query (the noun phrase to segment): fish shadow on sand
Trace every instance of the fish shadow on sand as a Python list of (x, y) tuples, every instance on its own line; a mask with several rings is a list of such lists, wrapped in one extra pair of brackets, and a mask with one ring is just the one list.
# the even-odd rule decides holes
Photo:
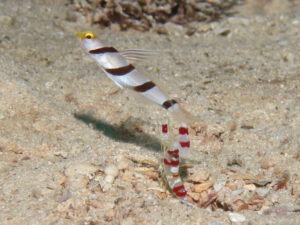
[(131, 119), (126, 120), (120, 125), (113, 125), (99, 119), (97, 119), (90, 115), (82, 113), (74, 113), (74, 117), (88, 125), (92, 125), (93, 127), (104, 135), (116, 141), (128, 143), (132, 143), (156, 152), (161, 151), (161, 144), (159, 139), (151, 135), (149, 135), (140, 130), (135, 132), (133, 129), (129, 129), (129, 127), (134, 127), (134, 121)]

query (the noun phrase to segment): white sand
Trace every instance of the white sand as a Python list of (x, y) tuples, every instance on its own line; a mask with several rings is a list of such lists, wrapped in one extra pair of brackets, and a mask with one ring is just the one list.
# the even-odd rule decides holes
[[(194, 36), (185, 36), (185, 30), (168, 24), (169, 35), (161, 36), (154, 33), (122, 32), (103, 30), (89, 24), (79, 17), (76, 23), (65, 20), (67, 9), (63, 4), (50, 1), (7, 1), (0, 1), (0, 170), (1, 175), (0, 204), (0, 224), (204, 224), (229, 224), (233, 221), (245, 218), (244, 224), (300, 224), (299, 210), (300, 180), (299, 174), (300, 98), (300, 4), (291, 5), (274, 3), (260, 10), (261, 15), (256, 15), (257, 10), (245, 7), (240, 10), (248, 16), (239, 15), (213, 24), (200, 24)], [(83, 52), (74, 35), (83, 30), (92, 30), (119, 49), (129, 48), (162, 49), (160, 55), (138, 65), (164, 85), (172, 97), (178, 98), (186, 109), (206, 123), (207, 129), (197, 134), (198, 124), (191, 128), (192, 147), (190, 159), (196, 172), (208, 172), (210, 181), (215, 184), (222, 180), (235, 184), (231, 179), (233, 175), (241, 173), (261, 175), (272, 183), (263, 186), (261, 191), (268, 191), (260, 211), (248, 210), (237, 212), (245, 217), (235, 216), (221, 209), (216, 211), (188, 206), (168, 195), (161, 198), (153, 189), (164, 189), (163, 185), (157, 181), (134, 172), (138, 166), (125, 157), (140, 157), (156, 160), (163, 156), (156, 146), (160, 143), (158, 125), (161, 119), (167, 117), (166, 111), (152, 105), (145, 106), (127, 91), (120, 91)], [(113, 183), (105, 182), (104, 169), (113, 164), (121, 169)], [(274, 187), (285, 173), (290, 177), (285, 186), (277, 191)], [(226, 30), (231, 31), (225, 37), (219, 34)], [(257, 186), (249, 186), (255, 191), (260, 190)], [(279, 15), (281, 5), (285, 14)]]

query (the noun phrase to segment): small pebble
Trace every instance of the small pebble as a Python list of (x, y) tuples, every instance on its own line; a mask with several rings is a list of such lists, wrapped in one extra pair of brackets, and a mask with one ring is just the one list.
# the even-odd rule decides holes
[(45, 87), (48, 89), (52, 87), (54, 82), (53, 81), (49, 81), (45, 83)]
[(117, 176), (118, 176), (119, 172), (118, 168), (114, 165), (110, 165), (106, 167), (104, 171), (105, 175), (106, 175), (104, 179), (104, 181), (108, 184), (112, 184)]
[(139, 193), (144, 192), (145, 191), (145, 187), (142, 183), (138, 182), (139, 183), (136, 183), (135, 187), (134, 187), (136, 192)]
[(68, 154), (67, 152), (63, 151), (55, 151), (54, 154), (55, 156), (59, 156), (63, 158), (67, 158)]
[(156, 34), (164, 35), (168, 35), (168, 32), (166, 28), (161, 26), (157, 28), (154, 30), (158, 33)]
[(114, 165), (110, 165), (106, 167), (104, 171), (105, 174), (108, 175), (112, 176), (113, 178), (117, 177), (119, 173), (118, 168)]
[(200, 194), (198, 193), (192, 192), (188, 192), (188, 196), (190, 196), (194, 201), (198, 202), (200, 199)]
[(114, 181), (115, 177), (111, 175), (106, 175), (104, 179), (105, 182), (112, 184)]
[(102, 190), (104, 193), (108, 191), (112, 188), (112, 184), (107, 182), (104, 182), (101, 186)]
[(210, 175), (207, 171), (200, 171), (202, 172), (198, 172), (192, 175), (189, 179), (191, 181), (195, 183), (200, 183), (208, 180), (208, 179)]
[(220, 28), (217, 28), (216, 33), (217, 34), (222, 36), (226, 36), (230, 33), (230, 29), (222, 27), (218, 27)]
[(255, 190), (258, 195), (262, 197), (268, 196), (266, 195), (269, 193), (269, 189), (265, 188), (258, 188)]
[(231, 192), (231, 194), (232, 197), (235, 197), (242, 194), (243, 192), (243, 190), (242, 189), (238, 189)]
[(119, 170), (125, 170), (131, 167), (132, 167), (133, 163), (131, 160), (124, 158), (123, 158), (118, 161), (118, 165), (117, 165)]
[(248, 185), (244, 185), (244, 189), (252, 191), (255, 191), (256, 190), (256, 186), (253, 184), (246, 184)]
[(246, 219), (244, 215), (237, 213), (229, 213), (229, 217), (232, 222), (236, 223), (240, 223), (245, 221)]
[(95, 172), (99, 169), (98, 167), (88, 163), (82, 164), (84, 163), (73, 163), (75, 164), (68, 165), (65, 171), (66, 176), (71, 177), (73, 177), (77, 175), (84, 175), (88, 176), (90, 174)]
[(208, 189), (213, 185), (211, 182), (205, 182), (207, 183), (196, 184), (194, 187), (194, 191), (198, 193), (199, 193)]
[(222, 180), (217, 182), (213, 185), (214, 190), (217, 192), (221, 190), (225, 185), (226, 184), (226, 180)]

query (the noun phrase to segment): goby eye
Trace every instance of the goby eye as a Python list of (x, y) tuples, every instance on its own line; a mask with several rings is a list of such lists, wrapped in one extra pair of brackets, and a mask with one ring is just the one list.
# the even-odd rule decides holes
[(91, 39), (95, 37), (95, 35), (94, 34), (89, 32), (90, 33), (86, 33), (85, 36), (86, 39)]

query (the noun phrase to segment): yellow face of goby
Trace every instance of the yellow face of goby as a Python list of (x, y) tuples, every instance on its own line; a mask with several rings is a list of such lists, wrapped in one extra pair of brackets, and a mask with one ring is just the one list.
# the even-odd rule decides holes
[(100, 41), (94, 33), (90, 31), (85, 31), (87, 32), (83, 32), (76, 34), (76, 38), (77, 37), (84, 48), (85, 49), (88, 51), (92, 49), (93, 49), (105, 46), (107, 44), (102, 41)]
[(92, 39), (96, 38), (96, 36), (93, 32), (87, 31), (88, 32), (83, 32), (76, 34), (76, 37), (83, 39)]

